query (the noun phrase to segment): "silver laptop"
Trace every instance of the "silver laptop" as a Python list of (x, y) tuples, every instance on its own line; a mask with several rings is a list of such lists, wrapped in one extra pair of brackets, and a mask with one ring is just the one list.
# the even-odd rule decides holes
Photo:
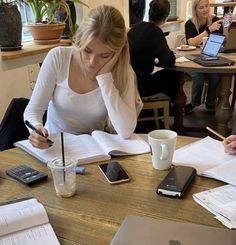
[(159, 220), (151, 218), (134, 216), (127, 216), (122, 223), (120, 227), (110, 244), (111, 245), (236, 245), (236, 231), (227, 229), (210, 227), (209, 226), (199, 225), (191, 223), (183, 223), (165, 220)]
[(222, 52), (236, 52), (236, 28), (232, 28), (234, 29), (230, 29), (227, 39), (226, 38), (226, 43), (224, 47), (221, 47), (223, 48), (219, 51)]
[(197, 58), (204, 60), (212, 60), (217, 59), (217, 56), (223, 43), (225, 39), (225, 36), (223, 35), (218, 34), (214, 33), (211, 33), (208, 38), (203, 48), (202, 49), (201, 54), (199, 54), (187, 55), (186, 58), (195, 61), (196, 57)]

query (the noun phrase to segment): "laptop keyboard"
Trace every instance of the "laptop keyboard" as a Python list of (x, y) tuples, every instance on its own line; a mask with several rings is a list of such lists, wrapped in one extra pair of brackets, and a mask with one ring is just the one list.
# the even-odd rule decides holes
[(234, 65), (235, 63), (235, 61), (228, 59), (224, 57), (218, 57), (218, 59), (212, 60), (204, 60), (200, 58), (195, 58), (194, 62), (195, 62), (202, 65), (203, 66), (209, 66), (207, 67), (216, 66), (227, 66)]

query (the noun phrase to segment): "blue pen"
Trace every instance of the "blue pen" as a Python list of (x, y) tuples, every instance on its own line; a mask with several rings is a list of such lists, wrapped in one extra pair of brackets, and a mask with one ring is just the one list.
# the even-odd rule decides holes
[[(40, 135), (46, 138), (42, 133), (41, 131), (36, 128), (27, 120), (25, 120), (25, 122), (26, 126), (27, 126), (35, 132)], [(52, 146), (54, 142), (52, 140), (48, 139), (47, 138), (47, 142), (49, 143), (49, 146)]]

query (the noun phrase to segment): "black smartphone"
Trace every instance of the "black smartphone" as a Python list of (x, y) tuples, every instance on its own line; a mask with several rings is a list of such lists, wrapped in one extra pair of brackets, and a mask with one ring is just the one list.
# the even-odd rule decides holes
[(164, 195), (176, 197), (181, 197), (184, 193), (194, 178), (196, 174), (196, 169), (192, 167), (184, 166), (174, 166), (166, 176), (161, 182), (157, 188), (156, 193), (160, 195)]
[(123, 168), (118, 162), (111, 162), (109, 163), (103, 163), (98, 165), (99, 169), (100, 169), (107, 180), (110, 184), (115, 184), (130, 181), (130, 177), (129, 176)]

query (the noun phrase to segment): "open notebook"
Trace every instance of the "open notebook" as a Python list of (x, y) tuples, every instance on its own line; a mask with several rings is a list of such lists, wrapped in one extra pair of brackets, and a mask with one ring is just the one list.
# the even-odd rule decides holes
[(236, 245), (236, 232), (231, 230), (227, 230), (222, 228), (218, 228), (206, 226), (190, 223), (185, 223), (177, 222), (166, 220), (159, 220), (151, 218), (134, 216), (129, 215), (125, 218), (110, 244), (111, 245)]
[(221, 141), (216, 140), (208, 136), (191, 144), (182, 147), (175, 150), (173, 158), (173, 164), (177, 166), (180, 165), (189, 166), (193, 167), (197, 170), (197, 174), (207, 177), (217, 179), (236, 186), (236, 159), (235, 155), (231, 155), (224, 152), (224, 149)]
[(186, 57), (186, 58), (195, 62), (203, 66), (228, 66), (232, 65), (236, 62), (225, 57), (217, 56), (220, 50), (225, 39), (224, 35), (217, 34), (215, 33), (211, 33), (206, 42), (201, 52), (201, 54), (193, 54), (184, 56)]
[[(65, 155), (78, 160), (78, 164), (88, 163), (111, 159), (111, 155), (119, 156), (126, 155), (133, 155), (146, 153), (150, 152), (150, 148), (149, 144), (138, 135), (134, 134), (128, 139), (122, 139), (119, 135), (115, 134), (110, 134), (103, 131), (94, 130), (91, 135), (87, 134), (75, 135), (67, 133), (64, 133), (64, 141)], [(54, 142), (53, 146), (45, 150), (38, 149), (33, 147), (28, 140), (17, 141), (14, 145), (22, 149), (41, 161), (45, 163), (57, 157), (61, 157), (61, 147), (60, 134), (56, 134), (54, 135), (50, 135), (50, 139)]]

